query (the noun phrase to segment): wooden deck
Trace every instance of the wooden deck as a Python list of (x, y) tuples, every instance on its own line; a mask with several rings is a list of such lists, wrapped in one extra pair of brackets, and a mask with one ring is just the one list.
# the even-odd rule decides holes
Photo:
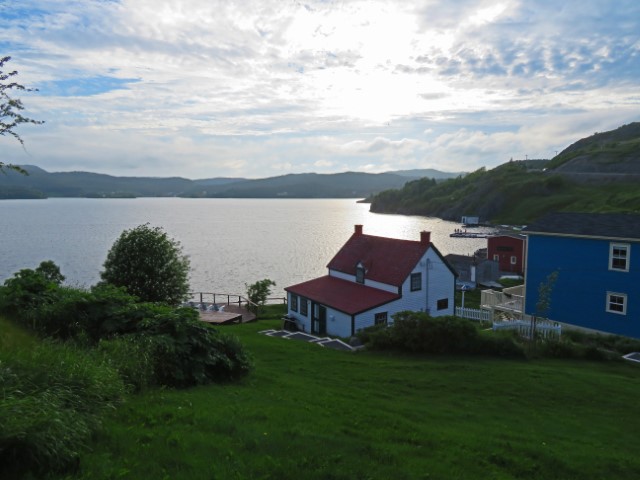
[(224, 311), (200, 311), (200, 320), (209, 323), (219, 325), (237, 323), (246, 323), (255, 320), (256, 316), (251, 312), (243, 307), (239, 307), (236, 305), (224, 305)]

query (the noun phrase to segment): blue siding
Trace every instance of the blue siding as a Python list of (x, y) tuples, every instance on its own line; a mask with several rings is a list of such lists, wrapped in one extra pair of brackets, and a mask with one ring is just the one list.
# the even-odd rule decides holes
[[(558, 278), (551, 295), (550, 308), (546, 316), (557, 321), (611, 333), (640, 338), (640, 242), (613, 242), (630, 244), (630, 268), (628, 272), (613, 271), (609, 270), (609, 257), (611, 241), (606, 240), (536, 235), (529, 235), (527, 260), (525, 313), (535, 316), (538, 297), (538, 288), (540, 284), (547, 281), (547, 276), (554, 271), (558, 271)], [(607, 300), (607, 292), (623, 293), (627, 295), (626, 315), (606, 312)]]

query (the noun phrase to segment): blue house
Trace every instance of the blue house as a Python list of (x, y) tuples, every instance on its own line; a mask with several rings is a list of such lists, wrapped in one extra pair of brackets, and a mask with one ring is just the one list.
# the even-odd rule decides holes
[[(640, 338), (640, 215), (625, 214), (554, 213), (542, 218), (523, 230), (528, 236), (526, 257), (525, 296), (525, 314), (543, 316), (556, 321), (609, 333)], [(539, 286), (546, 283), (549, 275), (557, 271), (557, 278), (551, 289), (549, 307), (546, 312), (538, 312)]]

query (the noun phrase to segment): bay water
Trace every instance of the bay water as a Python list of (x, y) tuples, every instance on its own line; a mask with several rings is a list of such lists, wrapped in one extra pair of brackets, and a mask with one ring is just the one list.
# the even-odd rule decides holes
[(169, 236), (180, 242), (191, 263), (190, 283), (192, 291), (245, 294), (245, 285), (267, 277), (277, 282), (272, 296), (284, 296), (284, 287), (327, 274), (326, 265), (354, 231), (354, 224), (363, 224), (365, 234), (419, 240), (421, 230), (431, 231), (431, 240), (444, 256), (449, 253), (468, 254), (486, 246), (485, 239), (452, 238), (448, 236), (461, 224), (436, 218), (370, 213), (368, 204), (357, 203), (356, 199), (198, 199), (164, 198), (110, 199), (54, 198), (43, 200), (0, 200), (0, 283), (22, 268), (36, 268), (42, 260), (53, 260), (67, 278), (65, 283), (73, 286), (88, 287), (98, 282), (107, 252), (123, 230), (147, 223), (163, 228)]

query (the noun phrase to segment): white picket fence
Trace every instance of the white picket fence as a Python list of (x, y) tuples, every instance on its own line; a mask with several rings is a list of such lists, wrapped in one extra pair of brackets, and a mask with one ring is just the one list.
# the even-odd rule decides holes
[[(456, 316), (476, 321), (493, 322), (492, 330), (513, 329), (517, 330), (520, 335), (527, 338), (531, 338), (531, 316), (525, 315), (523, 320), (500, 320), (492, 321), (491, 310), (456, 307), (455, 312)], [(562, 328), (559, 323), (547, 320), (537, 320), (535, 328), (536, 336), (546, 339), (555, 337), (560, 338)]]
[[(493, 330), (512, 329), (516, 329), (521, 336), (528, 338), (532, 338), (532, 324), (530, 320), (509, 320), (507, 321), (498, 321), (493, 323)], [(541, 337), (545, 339), (556, 338), (560, 338), (562, 328), (560, 324), (556, 322), (544, 320), (537, 320), (535, 327), (535, 333), (536, 337)]]
[(479, 321), (484, 321), (488, 322), (491, 321), (491, 311), (487, 310), (457, 307), (455, 307), (455, 314), (460, 317), (465, 318), (472, 320)]

